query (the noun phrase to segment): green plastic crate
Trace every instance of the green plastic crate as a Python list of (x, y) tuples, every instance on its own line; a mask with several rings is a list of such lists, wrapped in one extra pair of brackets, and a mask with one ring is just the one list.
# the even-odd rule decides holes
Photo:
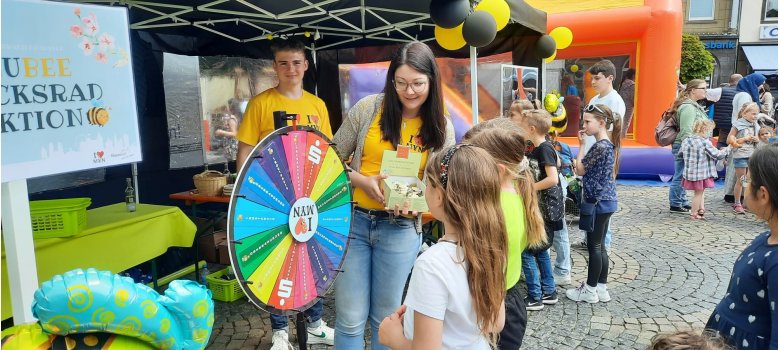
[(73, 236), (83, 231), (86, 227), (86, 209), (91, 203), (91, 198), (72, 198), (70, 199), (42, 200), (30, 202), (30, 209), (33, 234), (34, 239), (56, 238)]
[(244, 293), (240, 287), (238, 279), (228, 280), (221, 279), (220, 277), (227, 274), (229, 268), (226, 268), (207, 275), (206, 279), (209, 288), (212, 292), (214, 301), (215, 300), (226, 302), (232, 302), (245, 297)]

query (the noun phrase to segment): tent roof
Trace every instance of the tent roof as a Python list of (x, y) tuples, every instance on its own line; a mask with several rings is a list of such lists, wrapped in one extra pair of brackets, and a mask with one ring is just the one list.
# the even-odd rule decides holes
[[(159, 36), (169, 36), (202, 37), (207, 34), (238, 43), (257, 43), (261, 46), (266, 46), (271, 38), (305, 37), (317, 50), (386, 44), (417, 40), (425, 42), (434, 40), (434, 26), (428, 13), (430, 0), (218, 0), (166, 0), (157, 2), (130, 0), (76, 0), (78, 2), (125, 6), (129, 9), (131, 28)], [(508, 0), (513, 21), (538, 33), (546, 33), (546, 14), (529, 6), (524, 0)]]

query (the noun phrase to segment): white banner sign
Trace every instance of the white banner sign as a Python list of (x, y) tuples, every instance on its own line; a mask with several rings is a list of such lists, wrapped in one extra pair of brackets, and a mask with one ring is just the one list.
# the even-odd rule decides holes
[(777, 23), (772, 25), (761, 25), (760, 28), (759, 39), (772, 39), (777, 40), (778, 38), (778, 27)]
[(2, 85), (0, 92), (2, 103), (1, 139), (2, 143), (2, 182), (141, 161), (141, 154), (131, 59), (127, 12), (125, 8), (26, 0), (3, 0), (2, 23)]

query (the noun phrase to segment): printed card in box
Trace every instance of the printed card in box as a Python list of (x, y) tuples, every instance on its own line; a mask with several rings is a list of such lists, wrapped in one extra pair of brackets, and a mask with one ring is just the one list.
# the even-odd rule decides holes
[(384, 151), (381, 167), (381, 173), (389, 175), (383, 182), (383, 187), (386, 207), (390, 208), (394, 208), (396, 204), (400, 207), (404, 207), (404, 203), (408, 202), (410, 211), (426, 212), (428, 209), (424, 196), (425, 184), (417, 177), (419, 170), (422, 157), (421, 153), (409, 152), (408, 147), (398, 146), (398, 151)]

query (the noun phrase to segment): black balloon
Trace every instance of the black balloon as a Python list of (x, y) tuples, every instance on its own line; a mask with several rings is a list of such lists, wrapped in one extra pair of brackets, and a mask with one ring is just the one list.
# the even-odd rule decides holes
[(496, 24), (495, 20), (491, 14), (485, 11), (475, 11), (466, 18), (462, 30), (463, 36), (468, 45), (475, 47), (482, 47), (491, 43), (496, 35)]
[(547, 35), (542, 35), (538, 40), (535, 47), (537, 56), (542, 59), (547, 58), (551, 56), (555, 53), (556, 49), (556, 45), (555, 41), (551, 36)]
[(470, 4), (468, 0), (431, 0), (429, 10), (432, 21), (440, 27), (449, 29), (456, 27), (462, 23), (469, 14), (470, 8)]

